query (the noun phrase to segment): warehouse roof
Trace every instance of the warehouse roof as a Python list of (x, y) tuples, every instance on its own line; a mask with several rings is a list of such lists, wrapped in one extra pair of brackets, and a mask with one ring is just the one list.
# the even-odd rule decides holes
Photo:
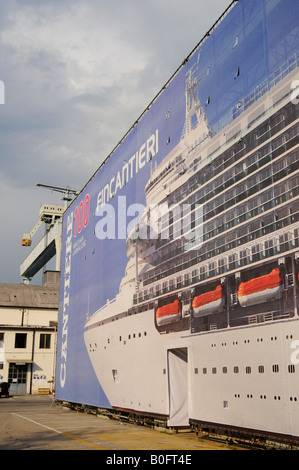
[(10, 284), (6, 283), (0, 284), (0, 307), (36, 308), (51, 309), (58, 309), (59, 305), (59, 273), (57, 272), (47, 271), (44, 276), (44, 285), (22, 284)]

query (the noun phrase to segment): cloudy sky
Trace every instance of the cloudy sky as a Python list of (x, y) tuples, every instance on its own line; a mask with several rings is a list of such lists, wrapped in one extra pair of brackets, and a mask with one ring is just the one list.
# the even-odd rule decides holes
[[(37, 220), (41, 203), (62, 203), (60, 194), (36, 187), (36, 183), (69, 186), (80, 190), (182, 62), (231, 2), (225, 0), (1, 0), (0, 7), (0, 80), (5, 84), (5, 104), (0, 104), (0, 199), (0, 266), (0, 282), (18, 283), (22, 281), (20, 274), (20, 265), (30, 249), (21, 247), (22, 234), (31, 230)], [(44, 231), (38, 230), (37, 239), (42, 237)], [(37, 275), (32, 282), (39, 282)]]

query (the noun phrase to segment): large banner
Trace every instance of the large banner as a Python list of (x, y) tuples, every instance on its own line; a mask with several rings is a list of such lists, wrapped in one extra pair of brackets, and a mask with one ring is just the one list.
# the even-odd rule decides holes
[[(56, 394), (57, 399), (103, 407), (111, 406), (94, 372), (84, 340), (84, 330), (87, 318), (116, 296), (128, 262), (126, 239), (131, 229), (137, 224), (146, 204), (146, 187), (154, 171), (180, 142), (189, 128), (196, 125), (196, 113), (191, 114), (192, 104), (186, 100), (186, 88), (189, 88), (189, 100), (200, 103), (206, 117), (207, 131), (216, 135), (231, 121), (235, 119), (248, 98), (265, 80), (269, 81), (292, 63), (298, 49), (298, 0), (239, 0), (204, 39), (118, 146), (90, 180), (64, 214), (63, 230), (59, 321), (57, 351)], [(205, 14), (198, 10), (197, 15)]]

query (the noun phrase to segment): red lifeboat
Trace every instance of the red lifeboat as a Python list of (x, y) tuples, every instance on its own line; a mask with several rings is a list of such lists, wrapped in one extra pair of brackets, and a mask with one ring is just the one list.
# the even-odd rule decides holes
[(274, 268), (269, 274), (258, 277), (250, 280), (246, 282), (242, 282), (239, 287), (238, 292), (238, 297), (240, 305), (244, 307), (271, 301), (279, 299), (281, 297), (283, 289), (283, 282), (281, 274), (279, 268)]
[(199, 317), (205, 315), (218, 312), (222, 310), (225, 303), (225, 299), (221, 285), (218, 285), (215, 290), (204, 293), (198, 296), (194, 297), (192, 304), (193, 311), (195, 317)]
[(178, 299), (175, 300), (175, 301), (169, 304), (159, 307), (156, 311), (156, 321), (158, 326), (161, 326), (173, 323), (179, 321), (181, 318), (181, 307), (180, 303)]

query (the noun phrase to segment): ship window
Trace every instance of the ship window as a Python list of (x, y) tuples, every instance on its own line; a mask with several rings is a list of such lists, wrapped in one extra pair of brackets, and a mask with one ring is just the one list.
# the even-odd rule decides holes
[(287, 191), (287, 184), (288, 183), (284, 182), (280, 184), (275, 186), (274, 190), (275, 192), (275, 196), (279, 196)]
[(255, 198), (248, 201), (248, 210), (251, 210), (257, 207), (260, 203), (260, 199), (259, 198)]
[(255, 153), (250, 156), (246, 158), (246, 166), (249, 167), (254, 164), (257, 160), (257, 154)]
[(237, 216), (242, 216), (247, 210), (247, 204), (244, 204), (242, 205), (238, 207), (237, 206), (236, 213), (237, 211)]
[(244, 183), (242, 183), (242, 184), (236, 187), (236, 194), (239, 195), (244, 192), (245, 192), (246, 188), (246, 184)]
[(221, 273), (223, 273), (224, 270), (227, 263), (227, 259), (226, 258), (222, 258), (218, 260), (218, 266)]
[(210, 273), (214, 273), (212, 272), (215, 271), (216, 267), (216, 261), (213, 261), (209, 263), (209, 269)]
[(235, 217), (235, 211), (233, 210), (229, 212), (228, 212), (226, 216), (226, 221), (228, 222), (232, 221)]
[(253, 176), (247, 180), (247, 188), (249, 189), (253, 187), (258, 183), (258, 179), (257, 175), (255, 175)]

